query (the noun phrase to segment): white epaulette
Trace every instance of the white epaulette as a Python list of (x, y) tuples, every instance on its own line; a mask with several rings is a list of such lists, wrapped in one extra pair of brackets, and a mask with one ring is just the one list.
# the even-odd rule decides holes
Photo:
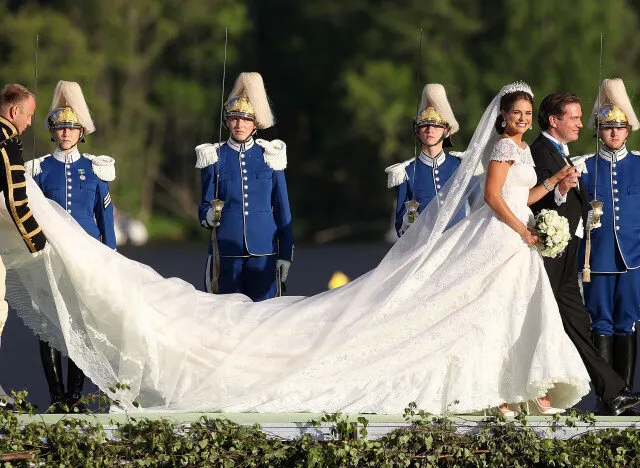
[(88, 159), (92, 162), (92, 167), (93, 171), (98, 178), (106, 182), (111, 182), (116, 178), (115, 169), (115, 160), (111, 157), (104, 155), (95, 156), (87, 153), (83, 153), (83, 156)]
[(42, 171), (41, 167), (41, 163), (47, 158), (51, 156), (51, 154), (47, 154), (47, 155), (27, 161), (24, 165), (25, 170), (25, 174), (31, 175), (32, 177), (37, 175), (41, 173)]
[(256, 139), (255, 143), (264, 149), (264, 160), (267, 165), (274, 170), (284, 170), (287, 166), (286, 144), (281, 140), (276, 139), (271, 141), (269, 141), (262, 139)]
[(462, 160), (466, 156), (466, 152), (464, 152), (452, 151), (445, 154), (450, 155)]
[(595, 156), (595, 153), (589, 153), (591, 154), (587, 154), (578, 156), (570, 157), (571, 160), (576, 168), (581, 173), (588, 173), (586, 166), (586, 161), (592, 157)]
[(219, 159), (218, 150), (225, 142), (210, 144), (212, 143), (204, 143), (199, 145), (195, 148), (196, 156), (196, 161), (195, 168), (202, 169), (208, 166), (216, 163)]
[(388, 175), (388, 188), (391, 188), (401, 184), (408, 179), (408, 175), (406, 172), (406, 167), (416, 160), (414, 157), (403, 162), (392, 165), (386, 168), (385, 171)]
[(638, 156), (640, 156), (640, 151), (635, 150), (631, 150), (630, 152), (635, 155)]

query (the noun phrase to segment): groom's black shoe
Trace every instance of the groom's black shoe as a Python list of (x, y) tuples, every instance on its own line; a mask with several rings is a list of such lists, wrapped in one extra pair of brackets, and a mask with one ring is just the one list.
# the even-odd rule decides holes
[(627, 410), (631, 409), (640, 403), (640, 393), (634, 393), (623, 391), (607, 401), (603, 401), (604, 414), (611, 416), (618, 416)]

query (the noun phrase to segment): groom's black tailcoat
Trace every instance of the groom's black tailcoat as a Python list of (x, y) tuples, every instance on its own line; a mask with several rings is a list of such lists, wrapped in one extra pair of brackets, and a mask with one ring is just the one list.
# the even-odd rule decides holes
[[(590, 321), (579, 290), (578, 277), (577, 252), (580, 240), (575, 234), (581, 217), (585, 228), (588, 209), (588, 197), (582, 181), (579, 179), (579, 186), (568, 191), (566, 202), (559, 206), (555, 202), (553, 190), (530, 207), (535, 215), (543, 209), (552, 209), (568, 219), (572, 238), (563, 254), (555, 258), (544, 257), (544, 263), (559, 309), (565, 331), (576, 347), (583, 361), (593, 383), (597, 394), (605, 400), (610, 399), (624, 389), (625, 383), (600, 355), (591, 340)], [(549, 139), (540, 134), (531, 147), (531, 151), (539, 184), (559, 171), (567, 163), (571, 164), (570, 160), (563, 157)]]

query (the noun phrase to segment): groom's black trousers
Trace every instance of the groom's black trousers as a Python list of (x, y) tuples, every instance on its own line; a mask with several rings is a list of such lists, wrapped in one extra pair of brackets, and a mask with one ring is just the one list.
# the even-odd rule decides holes
[(625, 382), (601, 356), (592, 342), (590, 328), (590, 320), (580, 293), (578, 282), (577, 252), (580, 240), (574, 235), (563, 255), (555, 258), (544, 257), (545, 266), (559, 309), (565, 331), (577, 349), (589, 374), (597, 395), (605, 400), (609, 400), (625, 388)]

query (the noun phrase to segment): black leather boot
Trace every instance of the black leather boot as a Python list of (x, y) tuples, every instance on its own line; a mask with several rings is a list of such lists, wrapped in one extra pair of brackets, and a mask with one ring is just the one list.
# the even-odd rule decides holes
[(70, 359), (68, 359), (68, 367), (67, 390), (66, 401), (69, 407), (70, 412), (76, 412), (74, 408), (77, 408), (77, 412), (86, 413), (86, 408), (84, 404), (80, 402), (82, 396), (82, 392), (85, 376), (82, 370)]
[[(611, 366), (613, 362), (613, 335), (600, 335), (592, 332), (592, 340), (595, 346), (598, 350), (602, 358)], [(599, 415), (606, 414), (607, 412), (604, 407), (603, 403), (599, 397), (597, 397), (597, 405), (596, 409), (595, 414)]]
[(614, 350), (613, 349), (613, 336), (609, 335), (601, 335), (592, 333), (592, 341), (602, 357), (609, 365), (613, 365)]
[(51, 347), (48, 343), (40, 340), (40, 354), (43, 367), (49, 390), (52, 409), (49, 412), (58, 414), (66, 412), (64, 407), (66, 404), (66, 400), (62, 372), (61, 355), (59, 351)]
[[(613, 343), (614, 358), (613, 363), (613, 368), (622, 378), (626, 384), (626, 390), (630, 393), (633, 389), (636, 363), (637, 349), (637, 332), (635, 331), (629, 335), (614, 336)], [(634, 409), (629, 409), (622, 413), (623, 416), (636, 416), (640, 415), (638, 411)]]
[(626, 387), (627, 391), (632, 391), (634, 382), (637, 350), (637, 332), (635, 331), (629, 335), (619, 336), (614, 336), (613, 343), (614, 356), (613, 365), (614, 370), (621, 376), (626, 383)]

